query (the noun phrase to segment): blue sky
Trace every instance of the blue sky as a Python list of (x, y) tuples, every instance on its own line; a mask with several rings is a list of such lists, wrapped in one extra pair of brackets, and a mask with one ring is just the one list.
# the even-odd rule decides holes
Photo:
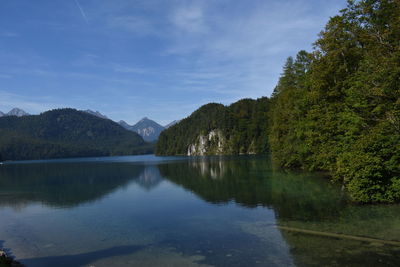
[(123, 119), (131, 124), (146, 116), (162, 124), (185, 117), (202, 105), (211, 102), (228, 104), (245, 97), (255, 98), (270, 95), (280, 75), (285, 59), (302, 49), (311, 50), (312, 44), (330, 17), (346, 6), (346, 0), (169, 0), (162, 1), (148, 0), (0, 0), (0, 110), (6, 112), (13, 107), (19, 107), (34, 115), (53, 108), (68, 107), (97, 110), (115, 120)]

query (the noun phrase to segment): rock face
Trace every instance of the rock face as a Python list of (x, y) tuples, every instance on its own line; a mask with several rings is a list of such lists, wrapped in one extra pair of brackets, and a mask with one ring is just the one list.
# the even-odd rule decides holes
[(6, 115), (4, 113), (0, 111), (0, 117), (2, 117)]
[(223, 154), (224, 152), (224, 148), (226, 141), (225, 142), (226, 139), (223, 134), (221, 130), (217, 129), (214, 130), (210, 131), (208, 134), (204, 135), (199, 135), (196, 140), (195, 143), (189, 145), (187, 152), (188, 157), (189, 156), (200, 155), (207, 155), (212, 154), (216, 155)]
[(142, 136), (145, 141), (152, 142), (157, 140), (160, 134), (165, 128), (156, 122), (145, 117), (146, 118), (144, 118), (134, 125), (130, 127), (130, 130), (137, 132), (138, 134)]
[(15, 116), (20, 117), (30, 115), (30, 114), (21, 109), (17, 108), (14, 108), (8, 112), (8, 113), (4, 115), (7, 116)]
[(121, 120), (117, 123), (128, 130), (133, 131), (139, 134), (145, 141), (149, 142), (153, 142), (157, 140), (160, 134), (165, 128), (156, 122), (146, 117), (142, 119), (134, 125), (130, 125), (124, 121), (122, 120)]
[[(231, 155), (248, 154), (261, 154), (268, 153), (269, 149), (268, 132), (268, 112), (270, 100), (265, 97), (254, 100), (252, 99), (242, 99), (228, 106), (217, 103), (211, 103), (204, 105), (195, 111), (189, 116), (161, 133), (156, 145), (156, 155), (198, 155), (227, 154)], [(221, 143), (218, 147), (218, 141)]]

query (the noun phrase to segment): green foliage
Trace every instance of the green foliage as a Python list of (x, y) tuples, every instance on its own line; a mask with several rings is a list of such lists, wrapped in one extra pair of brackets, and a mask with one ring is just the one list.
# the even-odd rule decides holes
[[(269, 103), (269, 99), (265, 97), (256, 100), (248, 99), (243, 99), (229, 106), (225, 106), (221, 104), (211, 103), (203, 106), (194, 112), (187, 118), (181, 121), (177, 124), (163, 131), (160, 136), (156, 146), (156, 153), (159, 155), (186, 155), (189, 145), (195, 143), (199, 135), (204, 135), (215, 129), (221, 130), (226, 141), (223, 154), (258, 153), (266, 153), (268, 150), (267, 125), (266, 121)], [(209, 151), (209, 155), (217, 152)]]
[(273, 94), (270, 117), (270, 142), (274, 160), (282, 167), (301, 168), (311, 170), (326, 170), (331, 172), (336, 180), (342, 181), (355, 201), (362, 202), (394, 202), (400, 200), (400, 24), (400, 2), (392, 0), (364, 0), (360, 1), (349, 1), (347, 8), (341, 11), (340, 15), (331, 18), (315, 44), (315, 49), (310, 55), (300, 51), (295, 61), (289, 57), (278, 85)]
[(16, 160), (39, 159), (70, 157), (99, 156), (137, 154), (142, 153), (151, 152), (151, 145), (145, 143), (141, 137), (137, 134), (124, 129), (116, 123), (109, 120), (102, 119), (86, 113), (72, 109), (57, 109), (33, 116), (16, 117), (16, 116), (0, 117), (0, 160)]

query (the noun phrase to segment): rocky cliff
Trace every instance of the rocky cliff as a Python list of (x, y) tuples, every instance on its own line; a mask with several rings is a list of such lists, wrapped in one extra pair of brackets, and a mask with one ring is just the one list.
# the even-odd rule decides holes
[(221, 130), (217, 129), (215, 130), (211, 130), (208, 134), (204, 135), (199, 135), (194, 143), (190, 144), (188, 147), (187, 154), (188, 156), (199, 155), (203, 155), (216, 154), (214, 155), (224, 154), (224, 147), (226, 143), (226, 139), (223, 134)]

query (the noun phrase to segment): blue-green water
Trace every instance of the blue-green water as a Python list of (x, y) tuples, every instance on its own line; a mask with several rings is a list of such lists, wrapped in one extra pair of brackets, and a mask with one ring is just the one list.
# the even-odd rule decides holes
[[(359, 206), (348, 203), (345, 193), (320, 175), (305, 173), (288, 173), (273, 170), (267, 157), (209, 157), (189, 158), (141, 156), (25, 162), (0, 165), (0, 245), (27, 266), (254, 266), (400, 266), (400, 245), (384, 243), (387, 241), (400, 241), (400, 206)], [(327, 233), (339, 233), (347, 235), (342, 238), (302, 233), (304, 229)], [(353, 240), (354, 236), (378, 239), (382, 241)], [(280, 226), (288, 226), (291, 230), (283, 230)]]

